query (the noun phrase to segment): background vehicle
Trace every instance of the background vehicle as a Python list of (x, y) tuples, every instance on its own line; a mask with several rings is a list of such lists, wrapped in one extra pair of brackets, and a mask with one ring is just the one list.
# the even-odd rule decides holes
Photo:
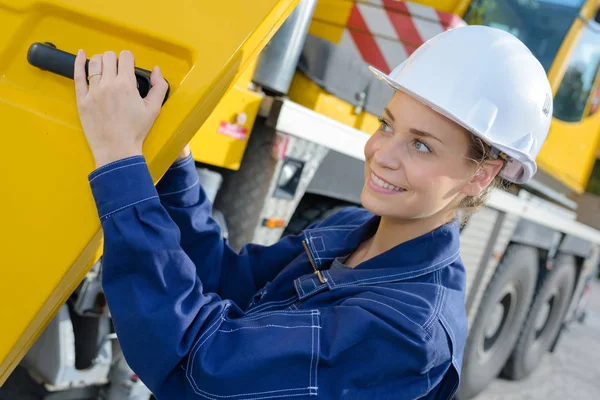
[[(538, 158), (539, 172), (531, 183), (493, 192), (488, 206), (473, 216), (461, 231), (462, 257), (468, 272), (466, 304), (470, 327), (458, 399), (469, 399), (482, 390), (498, 373), (515, 380), (528, 376), (545, 353), (553, 350), (565, 325), (581, 314), (580, 303), (587, 282), (600, 261), (600, 233), (576, 211), (595, 164), (600, 135), (599, 97), (600, 31), (597, 0), (437, 0), (408, 2), (388, 0), (302, 0), (258, 57), (253, 60), (219, 102), (190, 142), (201, 180), (215, 204), (215, 215), (232, 245), (237, 248), (249, 241), (269, 245), (285, 235), (299, 232), (310, 223), (348, 205), (358, 206), (363, 183), (363, 144), (378, 127), (378, 116), (393, 93), (366, 70), (368, 63), (387, 72), (434, 34), (465, 24), (483, 24), (507, 30), (522, 39), (546, 69), (555, 95), (554, 116), (549, 137)], [(79, 377), (67, 374), (64, 365), (48, 363), (68, 351), (89, 362), (69, 367), (69, 371), (94, 371), (79, 386), (107, 391), (120, 385), (105, 385), (120, 370), (129, 381), (127, 388), (142, 387), (123, 362), (116, 364), (106, 349), (119, 345), (110, 332), (106, 308), (78, 322), (77, 306), (93, 304), (100, 296), (101, 261), (91, 271), (25, 357), (19, 370), (50, 384), (50, 376), (62, 375), (63, 386), (46, 386), (56, 391), (77, 384)]]

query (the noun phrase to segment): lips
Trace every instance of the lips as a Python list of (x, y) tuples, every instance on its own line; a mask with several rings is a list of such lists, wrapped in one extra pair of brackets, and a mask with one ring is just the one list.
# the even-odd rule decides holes
[(393, 192), (401, 192), (405, 191), (405, 189), (394, 185), (386, 181), (374, 173), (372, 171), (370, 174), (370, 179), (373, 184), (377, 187), (382, 189), (385, 190)]

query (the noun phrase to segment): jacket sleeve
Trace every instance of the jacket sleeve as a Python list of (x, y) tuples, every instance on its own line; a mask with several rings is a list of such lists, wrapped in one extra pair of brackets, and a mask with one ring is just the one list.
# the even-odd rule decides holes
[(181, 247), (195, 265), (196, 272), (202, 282), (205, 291), (215, 293), (224, 298), (232, 300), (241, 307), (245, 307), (249, 302), (253, 294), (271, 280), (302, 251), (301, 236), (287, 236), (272, 246), (266, 247), (249, 243), (239, 252), (234, 251), (223, 237), (219, 226), (212, 216), (212, 205), (200, 183), (192, 155), (173, 164), (159, 182), (156, 187), (161, 204), (179, 229)]
[[(375, 399), (379, 398), (414, 399), (426, 397), (447, 360), (431, 349), (431, 336), (402, 316), (397, 307), (367, 293), (363, 298), (349, 298), (336, 305), (318, 310), (288, 310), (245, 315), (234, 303), (206, 290), (193, 262), (180, 245), (179, 230), (161, 203), (143, 158), (133, 157), (94, 171), (89, 178), (104, 232), (103, 286), (119, 340), (128, 363), (158, 399), (275, 399), (318, 395), (327, 398)], [(206, 247), (205, 263), (223, 262), (223, 256)], [(223, 246), (221, 241), (211, 240), (211, 246)]]

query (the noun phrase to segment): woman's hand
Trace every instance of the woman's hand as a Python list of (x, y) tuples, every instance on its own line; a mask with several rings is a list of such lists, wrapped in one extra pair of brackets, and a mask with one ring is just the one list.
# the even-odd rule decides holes
[(189, 144), (187, 145), (186, 145), (182, 151), (178, 156), (175, 161), (175, 162), (183, 160), (191, 154), (191, 152)]
[(136, 155), (141, 155), (143, 142), (159, 114), (168, 86), (157, 66), (153, 69), (151, 76), (152, 87), (145, 99), (138, 92), (134, 70), (135, 66), (133, 53), (126, 51), (121, 51), (118, 61), (115, 52), (107, 52), (102, 55), (94, 55), (90, 60), (88, 68), (89, 78), (89, 88), (85, 70), (86, 57), (84, 51), (79, 51), (75, 63), (74, 75), (77, 103), (81, 123), (95, 160), (97, 168), (114, 161)]

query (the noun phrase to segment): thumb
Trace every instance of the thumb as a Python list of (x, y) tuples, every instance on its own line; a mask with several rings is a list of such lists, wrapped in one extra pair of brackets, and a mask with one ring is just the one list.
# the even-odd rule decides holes
[(158, 66), (153, 69), (150, 77), (152, 86), (147, 95), (145, 99), (148, 105), (160, 110), (168, 89), (168, 84), (163, 77), (161, 72)]

